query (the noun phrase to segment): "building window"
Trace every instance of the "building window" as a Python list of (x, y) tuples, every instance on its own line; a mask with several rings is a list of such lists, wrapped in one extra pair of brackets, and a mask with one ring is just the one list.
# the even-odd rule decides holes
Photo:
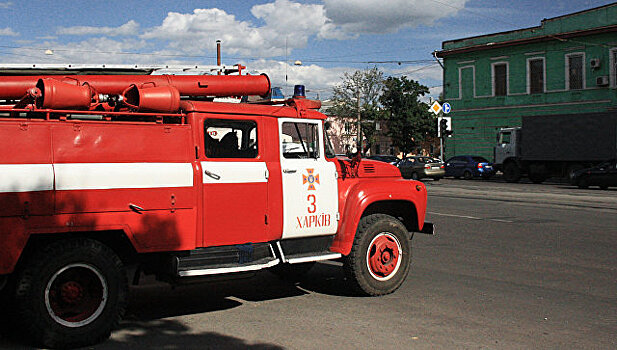
[(535, 58), (528, 60), (528, 73), (529, 93), (532, 94), (543, 93), (544, 91), (545, 72), (544, 71), (544, 58)]
[(566, 55), (566, 72), (567, 74), (566, 79), (566, 90), (575, 90), (584, 89), (584, 53), (574, 53)]
[(614, 48), (610, 50), (610, 74), (611, 86), (616, 87), (617, 87), (617, 48)]
[(345, 122), (344, 125), (344, 129), (345, 133), (351, 133), (351, 123), (349, 122)]
[(491, 66), (493, 66), (493, 96), (507, 96), (508, 87), (507, 89), (508, 82), (508, 67), (507, 63), (495, 63)]

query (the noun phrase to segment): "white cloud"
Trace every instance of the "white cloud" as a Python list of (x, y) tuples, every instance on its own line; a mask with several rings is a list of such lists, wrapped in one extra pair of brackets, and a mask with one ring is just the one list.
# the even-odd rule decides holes
[(7, 9), (13, 6), (13, 2), (0, 2), (0, 9)]
[(456, 14), (462, 8), (468, 0), (445, 0), (441, 1), (427, 0), (389, 0), (385, 1), (365, 0), (324, 0), (326, 14), (333, 24), (341, 27), (347, 33), (388, 33), (395, 32), (404, 27), (416, 27), (420, 25), (431, 25), (438, 19)]
[(57, 30), (57, 35), (94, 35), (117, 36), (128, 36), (137, 35), (139, 30), (139, 24), (133, 20), (131, 20), (126, 23), (118, 27), (106, 27), (84, 26), (62, 27)]
[(305, 4), (296, 3), (289, 0), (276, 0), (275, 2), (253, 6), (250, 11), (256, 18), (264, 22), (264, 26), (257, 26), (250, 22), (237, 20), (235, 16), (219, 9), (196, 9), (191, 13), (185, 14), (174, 12), (169, 13), (161, 25), (147, 30), (141, 37), (145, 39), (156, 39), (168, 41), (170, 47), (186, 52), (202, 52), (215, 50), (215, 40), (221, 40), (225, 52), (234, 55), (242, 55), (256, 57), (269, 57), (285, 55), (285, 46), (290, 51), (296, 48), (302, 48), (306, 46), (310, 37), (315, 36), (325, 39), (340, 39), (345, 38), (345, 34), (338, 29), (327, 19), (323, 5)]
[[(35, 63), (48, 63), (52, 62), (92, 64), (133, 63), (137, 63), (141, 64), (152, 63), (152, 59), (161, 59), (154, 56), (131, 54), (122, 54), (122, 52), (132, 52), (147, 48), (147, 43), (144, 41), (131, 39), (123, 41), (118, 41), (106, 38), (92, 38), (84, 41), (64, 44), (52, 41), (44, 42), (37, 46), (16, 49), (12, 52), (17, 56), (26, 54), (29, 60)], [(53, 51), (53, 55), (46, 55), (44, 51), (49, 50)], [(24, 63), (24, 58), (14, 58), (20, 63)]]
[(266, 73), (269, 77), (273, 86), (282, 87), (286, 95), (291, 95), (294, 85), (305, 85), (309, 98), (315, 98), (318, 93), (322, 100), (328, 98), (332, 93), (332, 87), (341, 82), (341, 77), (345, 71), (355, 71), (355, 68), (345, 67), (341, 67), (327, 68), (316, 65), (305, 65), (299, 66), (291, 65), (280, 61), (264, 60), (250, 62), (249, 67), (250, 71), (260, 72)]
[(13, 31), (10, 27), (8, 27), (0, 29), (0, 36), (19, 36), (19, 33)]

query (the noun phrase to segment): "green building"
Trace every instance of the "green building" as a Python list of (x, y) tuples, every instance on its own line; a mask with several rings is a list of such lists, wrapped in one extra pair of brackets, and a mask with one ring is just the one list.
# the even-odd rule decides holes
[(580, 114), (583, 119), (586, 113), (611, 111), (617, 111), (617, 3), (554, 18), (542, 20), (540, 26), (443, 42), (441, 51), (436, 53), (443, 61), (444, 99), (452, 105), (451, 111), (453, 135), (446, 140), (445, 157), (466, 154), (480, 155), (492, 160), (498, 128), (521, 126), (521, 116), (555, 114)]

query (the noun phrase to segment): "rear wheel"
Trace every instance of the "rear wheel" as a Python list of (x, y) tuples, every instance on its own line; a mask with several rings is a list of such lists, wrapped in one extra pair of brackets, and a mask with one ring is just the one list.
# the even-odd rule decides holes
[(400, 287), (408, 273), (411, 260), (411, 243), (407, 236), (407, 231), (401, 222), (392, 216), (381, 214), (372, 214), (361, 219), (351, 251), (344, 261), (344, 268), (346, 276), (352, 283), (355, 290), (361, 294), (373, 296), (388, 294), (393, 292)]
[(544, 174), (540, 173), (531, 173), (529, 174), (529, 178), (533, 183), (538, 184), (540, 184), (546, 180), (546, 176)]
[(471, 171), (467, 170), (466, 169), (463, 173), (463, 177), (465, 180), (469, 180), (471, 179), (473, 175), (472, 175)]
[(15, 297), (15, 306), (18, 325), (27, 332), (37, 344), (49, 347), (76, 347), (94, 344), (109, 337), (111, 330), (118, 324), (126, 307), (128, 291), (127, 276), (121, 261), (111, 249), (97, 241), (86, 239), (76, 239), (68, 241), (60, 241), (48, 245), (23, 264), (24, 268), (18, 276)]

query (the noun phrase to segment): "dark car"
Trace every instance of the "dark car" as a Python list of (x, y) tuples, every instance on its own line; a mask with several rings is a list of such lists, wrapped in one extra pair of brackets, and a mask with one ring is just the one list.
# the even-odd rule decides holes
[(594, 167), (582, 169), (574, 172), (571, 177), (571, 183), (580, 188), (587, 188), (590, 186), (598, 186), (602, 189), (606, 189), (609, 187), (617, 186), (617, 161), (612, 161), (610, 162), (606, 162)]
[(453, 157), (447, 160), (445, 164), (445, 175), (457, 178), (463, 177), (465, 179), (470, 179), (474, 177), (490, 178), (495, 174), (495, 170), (491, 162), (480, 156), (463, 155)]
[(396, 165), (400, 160), (399, 158), (393, 155), (373, 155), (366, 158), (368, 159), (375, 160), (392, 164), (392, 165)]
[(431, 178), (436, 181), (444, 177), (445, 172), (443, 163), (430, 157), (422, 156), (410, 156), (399, 161), (396, 165), (399, 169), (403, 178), (418, 180), (424, 178)]

